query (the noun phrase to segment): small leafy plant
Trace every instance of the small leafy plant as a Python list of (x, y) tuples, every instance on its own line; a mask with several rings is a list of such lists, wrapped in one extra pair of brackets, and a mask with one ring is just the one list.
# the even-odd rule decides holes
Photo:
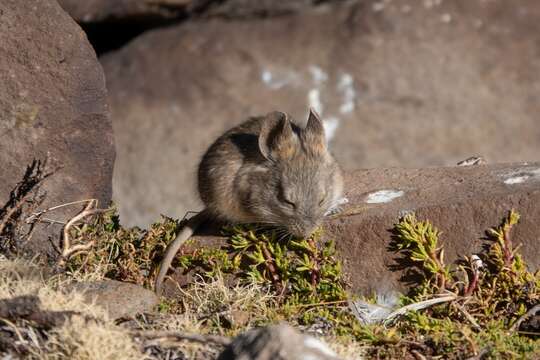
[(190, 253), (184, 253), (178, 259), (178, 263), (187, 270), (195, 271), (211, 280), (217, 275), (222, 274), (236, 279), (236, 283), (248, 286), (255, 284), (272, 292), (275, 306), (266, 322), (282, 319), (300, 322), (304, 324), (312, 324), (318, 321), (346, 321), (353, 324), (353, 317), (342, 309), (347, 301), (346, 285), (343, 279), (341, 265), (337, 258), (333, 241), (319, 243), (320, 231), (308, 239), (281, 239), (276, 230), (264, 231), (258, 230), (252, 226), (241, 225), (225, 228), (224, 233), (229, 239), (221, 249), (197, 249)]
[[(512, 210), (499, 226), (488, 230), (489, 242), (485, 253), (466, 257), (453, 267), (444, 263), (444, 247), (439, 243), (440, 233), (429, 221), (419, 221), (413, 213), (406, 216), (396, 225), (396, 248), (407, 256), (418, 268), (423, 276), (421, 283), (407, 297), (403, 297), (402, 305), (411, 304), (446, 294), (455, 294), (454, 300), (423, 310), (409, 313), (393, 325), (400, 337), (398, 343), (407, 348), (409, 353), (421, 352), (425, 355), (456, 359), (478, 356), (494, 359), (531, 358), (540, 352), (539, 333), (520, 332), (519, 325), (527, 312), (540, 302), (540, 272), (531, 273), (527, 269), (511, 238), (511, 230), (519, 222), (519, 214)], [(398, 351), (395, 347), (387, 350), (394, 354)]]

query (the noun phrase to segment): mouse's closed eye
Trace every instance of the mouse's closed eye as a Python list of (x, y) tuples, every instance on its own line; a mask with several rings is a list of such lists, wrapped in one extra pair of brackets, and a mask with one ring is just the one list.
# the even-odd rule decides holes
[(318, 205), (321, 207), (323, 206), (327, 199), (327, 192), (325, 191), (322, 196), (320, 201)]
[(292, 197), (289, 191), (286, 191), (285, 187), (281, 184), (280, 184), (278, 192), (277, 197), (280, 202), (285, 204), (292, 208), (292, 209), (296, 209), (297, 207), (296, 203)]

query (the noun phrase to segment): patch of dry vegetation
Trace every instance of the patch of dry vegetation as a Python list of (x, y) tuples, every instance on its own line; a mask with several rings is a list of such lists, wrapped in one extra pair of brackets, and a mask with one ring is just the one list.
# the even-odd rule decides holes
[(4, 318), (0, 320), (0, 340), (3, 346), (1, 351), (2, 355), (10, 354), (16, 357), (23, 357), (29, 359), (78, 359), (82, 360), (99, 359), (145, 359), (127, 330), (117, 326), (107, 318), (106, 312), (98, 306), (86, 303), (81, 293), (62, 291), (64, 283), (57, 278), (45, 279), (43, 272), (33, 263), (21, 260), (8, 260), (4, 258), (0, 260), (0, 299), (13, 299), (24, 295), (38, 296), (41, 311), (48, 312), (61, 312), (72, 311), (75, 315), (67, 317), (61, 326), (50, 328), (39, 326), (31, 320), (22, 318), (11, 321)]

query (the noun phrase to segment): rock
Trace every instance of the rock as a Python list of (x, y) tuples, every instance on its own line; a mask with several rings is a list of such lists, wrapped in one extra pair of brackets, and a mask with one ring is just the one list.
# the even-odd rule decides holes
[(238, 336), (233, 341), (219, 356), (217, 360), (293, 360), (302, 359), (323, 360), (338, 359), (337, 355), (323, 343), (313, 337), (303, 335), (291, 327), (285, 324), (280, 324), (252, 330)]
[(533, 0), (521, 0), (516, 3), (461, 0), (441, 2), (418, 2), (404, 9), (396, 2), (364, 1), (337, 7), (325, 6), (293, 15), (264, 19), (236, 21), (215, 19), (191, 22), (145, 33), (120, 50), (100, 58), (107, 76), (118, 151), (114, 182), (115, 197), (124, 223), (144, 225), (158, 218), (160, 213), (182, 218), (186, 211), (200, 209), (194, 185), (197, 163), (203, 152), (220, 133), (251, 115), (263, 114), (276, 109), (288, 112), (301, 121), (305, 119), (310, 105), (322, 113), (336, 158), (347, 168), (403, 166), (414, 167), (451, 165), (472, 155), (482, 155), (489, 163), (540, 159), (540, 131), (537, 75), (540, 69), (536, 54), (540, 51), (540, 3)]
[[(83, 199), (97, 198), (102, 206), (108, 206), (111, 198), (111, 184), (113, 164), (115, 155), (111, 122), (109, 118), (104, 74), (92, 48), (80, 28), (59, 6), (55, 1), (43, 0), (29, 1), (5, 0), (0, 3), (0, 127), (0, 208), (7, 202), (11, 191), (23, 178), (26, 168), (35, 159), (44, 160), (48, 155), (50, 163), (62, 168), (45, 181), (43, 189), (47, 193), (41, 209)], [(53, 253), (50, 237), (56, 242), (59, 238), (61, 225), (39, 224), (26, 248), (36, 252)], [(79, 204), (47, 213), (48, 217), (60, 221), (65, 221), (82, 209)]]
[(137, 314), (152, 312), (159, 302), (157, 295), (153, 292), (135, 284), (128, 283), (112, 280), (105, 280), (101, 281), (75, 283), (69, 288), (84, 293), (85, 299), (90, 303), (94, 302), (107, 310), (111, 319), (116, 319), (124, 317), (132, 317)]
[(204, 12), (205, 16), (210, 17), (217, 16), (229, 19), (234, 18), (246, 19), (253, 18), (262, 18), (272, 16), (280, 16), (298, 12), (325, 3), (342, 3), (348, 0), (228, 0), (221, 3), (217, 2), (212, 3)]
[[(521, 244), (520, 252), (532, 271), (540, 268), (540, 222), (540, 163), (520, 163), (415, 169), (392, 168), (386, 169), (359, 170), (346, 173), (345, 184), (347, 203), (339, 214), (327, 220), (324, 225), (324, 239), (335, 240), (338, 258), (342, 261), (343, 271), (352, 292), (367, 295), (375, 293), (385, 296), (391, 301), (398, 292), (402, 292), (412, 285), (414, 280), (398, 260), (401, 256), (390, 250), (394, 226), (403, 215), (414, 211), (418, 219), (428, 220), (441, 231), (440, 244), (444, 246), (445, 261), (449, 265), (462, 256), (469, 256), (480, 253), (483, 247), (490, 243), (486, 238), (486, 230), (498, 226), (512, 208), (522, 215), (520, 221), (510, 232), (515, 245)], [(199, 247), (218, 247), (224, 244), (224, 239), (207, 233), (194, 236), (194, 242), (185, 248), (188, 253)], [(170, 274), (172, 279), (165, 283), (165, 296), (179, 296), (175, 291), (175, 282), (183, 286), (192, 280), (184, 274), (178, 271)], [(211, 233), (219, 235), (219, 228), (214, 228)]]
[(146, 21), (164, 20), (178, 17), (183, 14), (189, 7), (201, 2), (198, 0), (141, 0), (116, 0), (112, 2), (108, 0), (89, 0), (85, 1), (73, 0), (59, 0), (60, 5), (67, 12), (77, 21), (83, 23), (89, 23), (119, 21)]
[(450, 264), (461, 256), (469, 256), (479, 253), (488, 242), (485, 231), (492, 227), (498, 226), (512, 208), (521, 214), (520, 223), (513, 228), (511, 235), (515, 245), (522, 244), (520, 252), (533, 271), (540, 268), (540, 225), (537, 220), (540, 215), (540, 163), (484, 165), (418, 169), (375, 169), (348, 173), (346, 179), (346, 196), (349, 202), (336, 218), (327, 222), (325, 228), (325, 236), (335, 240), (337, 250), (343, 262), (343, 267), (354, 290), (364, 293), (389, 293), (402, 290), (408, 285), (408, 276), (398, 264), (398, 255), (389, 250), (394, 226), (403, 215), (409, 212), (416, 212), (417, 218), (428, 220), (441, 231), (440, 244), (444, 246), (446, 263)]
[(78, 0), (59, 0), (60, 5), (77, 21), (83, 23), (115, 22), (122, 23), (130, 22), (135, 23), (156, 23), (169, 21), (172, 19), (183, 18), (195, 12), (199, 16), (219, 16), (229, 18), (244, 18), (262, 16), (282, 15), (297, 11), (316, 4), (329, 1), (345, 1), (343, 0), (261, 0), (232, 0), (220, 1), (194, 0), (117, 0), (112, 3), (107, 0), (89, 0), (82, 2)]

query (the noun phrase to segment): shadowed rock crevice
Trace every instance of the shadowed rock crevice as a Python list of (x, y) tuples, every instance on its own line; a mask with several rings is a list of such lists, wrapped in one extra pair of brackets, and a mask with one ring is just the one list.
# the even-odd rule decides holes
[(175, 25), (188, 20), (216, 18), (235, 20), (261, 19), (272, 17), (290, 15), (311, 7), (327, 3), (336, 3), (347, 2), (343, 0), (218, 0), (116, 0), (112, 2), (104, 0), (90, 0), (86, 1), (70, 0), (59, 0), (60, 5), (78, 22), (86, 33), (91, 44), (99, 55), (118, 49), (146, 31)]

